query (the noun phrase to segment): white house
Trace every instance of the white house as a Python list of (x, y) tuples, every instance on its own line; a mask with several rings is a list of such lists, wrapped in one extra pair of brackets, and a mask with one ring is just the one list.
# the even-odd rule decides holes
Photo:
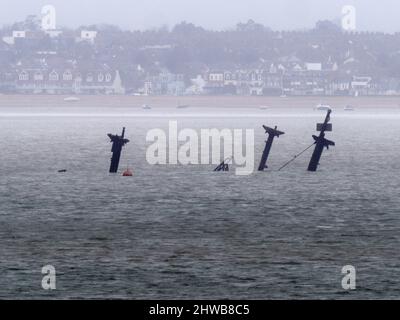
[(367, 76), (354, 76), (351, 85), (353, 89), (365, 89), (369, 88), (372, 78)]
[(82, 73), (78, 70), (72, 68), (52, 69), (47, 69), (39, 68), (16, 70), (16, 91), (22, 93), (72, 94), (124, 94), (125, 92), (119, 71), (114, 71), (108, 68), (102, 68), (96, 69)]
[(88, 41), (93, 43), (94, 42), (96, 38), (98, 33), (97, 31), (83, 30), (81, 32), (81, 40), (83, 40)]
[(40, 71), (35, 71), (34, 76), (34, 81), (42, 81), (44, 80), (44, 76), (42, 72)]
[(14, 45), (15, 43), (15, 39), (22, 39), (26, 38), (26, 31), (13, 31), (11, 36), (4, 36), (2, 39), (3, 41), (9, 45)]
[(13, 31), (12, 36), (14, 39), (17, 38), (26, 38), (26, 31)]
[(208, 81), (214, 83), (220, 83), (222, 84), (224, 80), (224, 73), (222, 72), (210, 72), (208, 77)]
[(309, 71), (321, 71), (322, 69), (322, 64), (320, 63), (306, 63), (306, 70)]
[(66, 81), (71, 81), (73, 80), (73, 76), (71, 71), (69, 70), (65, 70), (63, 74), (63, 80)]

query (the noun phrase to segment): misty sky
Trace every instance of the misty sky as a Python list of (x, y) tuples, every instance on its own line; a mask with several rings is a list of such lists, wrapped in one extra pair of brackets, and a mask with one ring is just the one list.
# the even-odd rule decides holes
[(22, 20), (29, 14), (40, 14), (42, 5), (53, 4), (57, 10), (57, 25), (75, 27), (80, 25), (102, 23), (114, 24), (126, 29), (140, 29), (156, 27), (164, 25), (172, 26), (178, 22), (185, 20), (207, 28), (218, 29), (225, 29), (235, 26), (238, 21), (244, 22), (252, 19), (276, 30), (309, 28), (314, 26), (315, 22), (322, 19), (341, 19), (341, 9), (343, 5), (354, 5), (357, 10), (357, 29), (364, 30), (392, 32), (400, 31), (400, 0), (394, 0), (44, 0), (0, 0), (0, 24), (3, 25)]

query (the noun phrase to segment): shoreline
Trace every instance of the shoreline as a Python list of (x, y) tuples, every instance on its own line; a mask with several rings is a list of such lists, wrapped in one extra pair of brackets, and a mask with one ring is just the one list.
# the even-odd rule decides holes
[(71, 102), (65, 102), (63, 98), (70, 97), (65, 95), (10, 95), (2, 94), (0, 97), (0, 107), (33, 107), (82, 107), (105, 108), (120, 107), (141, 108), (144, 103), (152, 107), (176, 108), (179, 105), (186, 105), (197, 108), (258, 108), (262, 106), (273, 108), (312, 108), (320, 103), (327, 104), (334, 108), (339, 108), (343, 109), (346, 105), (350, 105), (356, 108), (400, 108), (400, 96), (369, 96), (353, 97), (331, 96), (295, 96), (283, 97), (261, 96), (137, 96), (97, 95), (77, 95), (81, 101)]

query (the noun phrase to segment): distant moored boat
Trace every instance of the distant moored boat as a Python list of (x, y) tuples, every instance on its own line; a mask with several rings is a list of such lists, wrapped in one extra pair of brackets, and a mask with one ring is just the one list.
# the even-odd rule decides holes
[(76, 102), (80, 101), (80, 98), (79, 97), (75, 97), (71, 96), (73, 97), (68, 97), (64, 98), (64, 101), (67, 102)]
[(344, 107), (344, 111), (354, 111), (355, 110), (354, 107), (350, 106), (351, 105), (347, 105)]
[(142, 109), (148, 110), (152, 109), (151, 106), (147, 105), (148, 104), (143, 104), (142, 107)]
[(318, 104), (315, 108), (315, 110), (322, 111), (328, 111), (333, 109), (328, 105), (324, 104), (319, 103), (321, 104)]

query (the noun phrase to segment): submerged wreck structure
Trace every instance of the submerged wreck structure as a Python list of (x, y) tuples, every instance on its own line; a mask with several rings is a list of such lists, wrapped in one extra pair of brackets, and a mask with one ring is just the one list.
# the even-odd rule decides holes
[(224, 172), (229, 171), (229, 162), (233, 159), (230, 157), (226, 159), (217, 166), (214, 170), (214, 172), (219, 172), (223, 171)]
[(277, 130), (277, 126), (276, 125), (274, 129), (263, 125), (263, 127), (268, 135), (268, 138), (266, 142), (265, 148), (263, 152), (262, 158), (258, 168), (258, 171), (263, 171), (267, 168), (266, 164), (270, 153), (273, 142), (275, 137), (278, 137), (286, 133)]
[(112, 173), (117, 173), (118, 171), (119, 164), (122, 150), (122, 148), (125, 144), (129, 143), (129, 140), (124, 138), (125, 134), (125, 128), (124, 126), (121, 137), (118, 135), (108, 134), (108, 136), (111, 140), (112, 144), (112, 150), (111, 148), (112, 155), (110, 168), (109, 172)]
[(335, 146), (335, 142), (325, 139), (325, 132), (329, 132), (332, 131), (332, 125), (333, 124), (329, 123), (330, 119), (331, 110), (328, 110), (327, 113), (324, 123), (318, 123), (317, 126), (317, 131), (321, 132), (320, 133), (319, 136), (312, 135), (315, 141), (315, 148), (313, 153), (308, 167), (308, 171), (314, 172), (317, 171), (317, 170), (319, 163), (324, 148), (325, 146), (328, 150), (330, 146)]

